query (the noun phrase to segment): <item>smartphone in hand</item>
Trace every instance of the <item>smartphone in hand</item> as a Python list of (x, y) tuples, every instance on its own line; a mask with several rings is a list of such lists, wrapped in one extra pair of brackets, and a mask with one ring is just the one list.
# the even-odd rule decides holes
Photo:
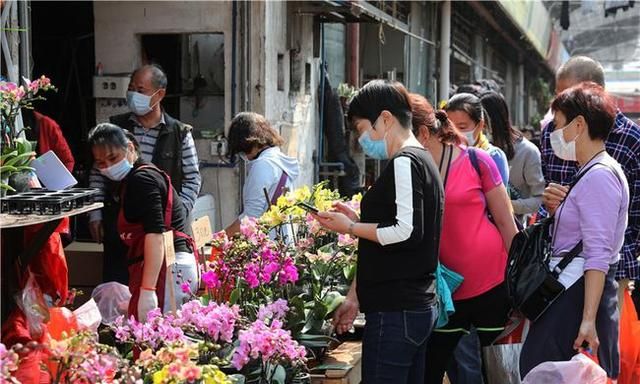
[(307, 203), (303, 202), (298, 202), (300, 203), (296, 204), (306, 211), (314, 214), (318, 214), (319, 212), (319, 210), (315, 207)]

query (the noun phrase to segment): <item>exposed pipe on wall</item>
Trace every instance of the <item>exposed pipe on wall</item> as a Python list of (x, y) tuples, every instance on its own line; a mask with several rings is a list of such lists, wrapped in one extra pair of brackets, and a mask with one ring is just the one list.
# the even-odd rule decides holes
[(231, 60), (231, 114), (233, 117), (237, 113), (236, 108), (237, 86), (236, 72), (237, 58), (237, 33), (238, 3), (234, 1), (232, 4), (232, 47)]
[(320, 99), (319, 130), (319, 144), (318, 151), (316, 155), (316, 159), (314, 178), (315, 183), (319, 182), (320, 172), (320, 166), (324, 153), (324, 132), (323, 128), (324, 124), (324, 98), (325, 76), (325, 46), (324, 23), (320, 20), (320, 90), (319, 95)]
[(441, 3), (441, 26), (440, 49), (440, 65), (439, 100), (448, 100), (449, 96), (450, 82), (450, 64), (451, 42), (451, 0), (447, 0)]

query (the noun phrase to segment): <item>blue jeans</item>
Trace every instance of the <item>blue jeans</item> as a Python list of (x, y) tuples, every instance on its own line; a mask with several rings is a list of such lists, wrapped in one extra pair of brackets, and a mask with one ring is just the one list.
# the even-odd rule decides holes
[(437, 306), (434, 305), (424, 310), (408, 310), (397, 312), (378, 312), (366, 313), (366, 323), (363, 338), (362, 373), (362, 384), (388, 383), (401, 384), (424, 384), (424, 379), (426, 352), (426, 342), (434, 327), (438, 315)]
[(455, 350), (454, 354), (454, 358), (449, 365), (447, 369), (447, 374), (449, 379), (452, 384), (483, 384), (482, 362), (481, 357), (480, 345), (476, 329), (472, 327), (471, 333), (462, 337)]

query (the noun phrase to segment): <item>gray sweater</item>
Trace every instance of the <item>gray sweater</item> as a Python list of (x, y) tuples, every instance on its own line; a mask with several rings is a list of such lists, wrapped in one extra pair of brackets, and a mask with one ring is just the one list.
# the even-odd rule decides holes
[(539, 149), (531, 142), (525, 138), (521, 138), (514, 144), (514, 157), (509, 160), (510, 174), (509, 181), (512, 187), (514, 187), (520, 195), (520, 198), (512, 201), (514, 213), (518, 215), (530, 214), (537, 211), (542, 201), (542, 196), (545, 186), (545, 182), (541, 167), (541, 157)]

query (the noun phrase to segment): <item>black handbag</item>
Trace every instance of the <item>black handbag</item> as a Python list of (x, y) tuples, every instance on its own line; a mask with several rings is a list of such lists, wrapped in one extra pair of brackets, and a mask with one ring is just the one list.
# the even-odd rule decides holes
[[(519, 311), (527, 318), (532, 321), (536, 321), (565, 290), (564, 286), (558, 281), (558, 277), (564, 269), (582, 250), (582, 241), (578, 242), (570, 251), (564, 254), (562, 259), (554, 269), (550, 271), (549, 264), (552, 254), (552, 247), (553, 239), (550, 232), (554, 221), (554, 216), (552, 215), (518, 232), (513, 239), (509, 252), (505, 280), (508, 295), (512, 308)], [(596, 163), (579, 173), (570, 186), (565, 199), (580, 179), (594, 166), (601, 163)]]
[(509, 299), (513, 308), (519, 311), (531, 321), (536, 321), (546, 310), (564, 291), (565, 287), (558, 281), (558, 277), (562, 271), (582, 250), (582, 240), (572, 250), (563, 256), (563, 258), (553, 270), (549, 270), (549, 262), (552, 254), (551, 249), (552, 240), (550, 234), (550, 229), (553, 224), (554, 217), (551, 216), (520, 231), (514, 238), (510, 249), (505, 280)]

